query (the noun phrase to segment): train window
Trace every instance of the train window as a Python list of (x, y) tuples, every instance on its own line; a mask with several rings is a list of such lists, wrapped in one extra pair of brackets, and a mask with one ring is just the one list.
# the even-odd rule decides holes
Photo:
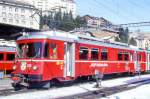
[(51, 59), (57, 59), (57, 47), (56, 43), (51, 43), (50, 46), (51, 50), (52, 48), (51, 57), (50, 55)]
[(15, 54), (7, 54), (6, 56), (7, 58), (5, 59), (10, 60), (14, 60), (15, 58)]
[(80, 59), (87, 60), (88, 58), (88, 48), (82, 47), (80, 47), (80, 51), (79, 56)]
[(0, 53), (0, 61), (3, 60), (4, 60), (4, 54)]
[(126, 62), (127, 61), (129, 60), (129, 53), (127, 52), (126, 51), (124, 57)]
[(142, 57), (141, 54), (138, 54), (138, 61), (141, 61)]
[(118, 60), (123, 60), (123, 53), (122, 52), (118, 52)]
[(101, 54), (101, 60), (107, 60), (108, 58), (108, 53), (106, 48), (103, 48)]
[(91, 60), (98, 60), (98, 56), (99, 52), (98, 49), (94, 48), (91, 50)]
[(47, 43), (45, 43), (44, 55), (43, 55), (45, 58), (49, 58), (49, 44)]

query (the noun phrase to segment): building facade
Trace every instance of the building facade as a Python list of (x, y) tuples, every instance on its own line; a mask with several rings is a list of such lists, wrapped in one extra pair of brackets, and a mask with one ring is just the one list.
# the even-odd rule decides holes
[(16, 26), (32, 29), (39, 29), (39, 22), (40, 18), (39, 15), (34, 15), (35, 12), (36, 14), (37, 10), (36, 8), (35, 10), (35, 7), (27, 3), (23, 3), (19, 1), (13, 0), (0, 0), (0, 23), (2, 24), (6, 24)]
[(130, 33), (130, 38), (134, 38), (135, 39), (137, 43), (137, 47), (144, 49), (150, 49), (150, 33), (144, 32), (133, 32), (135, 33)]
[(107, 26), (112, 25), (112, 23), (105, 19), (106, 18), (100, 17), (100, 18), (88, 15), (85, 15), (84, 18), (86, 20), (87, 24), (88, 27), (95, 28), (99, 28)]
[(32, 5), (33, 5), (40, 10), (42, 10), (44, 13), (44, 11), (48, 11), (55, 12), (60, 10), (60, 8), (62, 12), (64, 12), (68, 13), (72, 12), (72, 14), (75, 18), (76, 14), (76, 2), (75, 4), (74, 0), (23, 0), (31, 4)]

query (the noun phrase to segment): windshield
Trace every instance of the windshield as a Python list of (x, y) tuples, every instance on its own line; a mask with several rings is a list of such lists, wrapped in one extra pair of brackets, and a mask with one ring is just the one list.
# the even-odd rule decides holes
[(42, 54), (41, 53), (42, 49), (41, 51), (42, 47), (42, 43), (40, 42), (34, 42), (30, 43), (24, 43), (18, 44), (17, 49), (17, 53), (19, 58), (40, 58)]

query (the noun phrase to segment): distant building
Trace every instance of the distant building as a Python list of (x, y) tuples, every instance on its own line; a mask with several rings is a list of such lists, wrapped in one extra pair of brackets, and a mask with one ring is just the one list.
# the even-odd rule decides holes
[(115, 41), (115, 39), (119, 36), (118, 32), (110, 31), (106, 30), (94, 29), (93, 29), (91, 30), (78, 31), (74, 31), (73, 33), (79, 35), (91, 36), (92, 37), (98, 38), (107, 42), (111, 42)]
[(21, 1), (11, 0), (0, 0), (0, 23), (2, 24), (6, 24), (22, 27), (33, 29), (39, 29), (39, 19), (40, 21), (39, 17), (40, 19), (39, 15), (37, 15), (31, 16), (38, 10), (36, 9), (35, 8), (35, 7), (27, 3), (19, 2)]
[[(76, 2), (75, 4), (74, 0), (23, 0), (24, 1), (29, 3), (33, 5), (40, 10), (44, 11), (42, 12), (46, 11), (50, 11), (50, 13), (52, 13), (56, 12), (60, 10), (63, 12), (70, 13), (71, 11), (74, 17), (76, 16)], [(21, 0), (19, 0), (21, 1), (23, 1)]]
[(84, 18), (86, 20), (87, 24), (88, 27), (95, 28), (99, 28), (109, 26), (113, 25), (112, 24), (111, 22), (102, 17), (100, 17), (100, 18), (88, 15), (85, 15)]
[(150, 33), (138, 32), (133, 32), (135, 33), (130, 33), (130, 38), (134, 38), (136, 40), (137, 44), (138, 47), (144, 49), (150, 49)]

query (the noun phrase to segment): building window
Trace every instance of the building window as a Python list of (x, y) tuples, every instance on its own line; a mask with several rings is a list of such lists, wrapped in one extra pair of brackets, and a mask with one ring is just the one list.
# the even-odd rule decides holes
[(21, 11), (21, 13), (25, 13), (25, 9), (22, 8)]
[(6, 12), (2, 12), (2, 17), (6, 18), (7, 16), (6, 17)]
[(91, 60), (98, 60), (99, 52), (100, 51), (96, 48), (93, 48), (91, 51)]
[(17, 18), (16, 23), (17, 24), (19, 24), (19, 20)]
[(89, 59), (88, 58), (88, 48), (82, 47), (80, 47), (79, 58), (85, 60)]
[(30, 22), (30, 25), (34, 25), (33, 22)]
[(18, 8), (15, 8), (15, 12), (18, 12)]
[(22, 24), (24, 24), (25, 26), (26, 22), (27, 21), (22, 20)]
[(9, 19), (9, 23), (13, 23), (13, 19)]
[(19, 18), (19, 15), (17, 14), (16, 13), (14, 18), (17, 19)]
[(25, 20), (25, 16), (23, 15), (21, 15), (21, 19), (24, 20)]
[(12, 13), (9, 13), (8, 16), (8, 18), (12, 18), (13, 17)]
[(9, 7), (9, 11), (12, 11), (12, 7)]
[(6, 6), (2, 6), (2, 10), (6, 10)]
[(118, 55), (118, 60), (123, 60), (123, 52), (120, 52), (119, 50)]
[(5, 18), (3, 18), (3, 22), (7, 22), (7, 19)]
[(108, 52), (106, 48), (103, 48), (101, 54), (101, 60), (108, 60)]

